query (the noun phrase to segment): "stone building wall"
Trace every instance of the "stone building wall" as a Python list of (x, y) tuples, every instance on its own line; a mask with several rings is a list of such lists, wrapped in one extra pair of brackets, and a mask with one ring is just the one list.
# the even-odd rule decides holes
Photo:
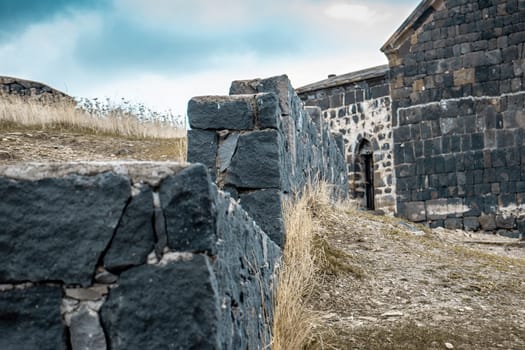
[(273, 293), (276, 281), (276, 267), (282, 252), (228, 194), (217, 190), (204, 166), (170, 163), (121, 163), (52, 164), (25, 164), (0, 167), (0, 349), (127, 349), (264, 349), (269, 345), (272, 325)]
[(525, 105), (525, 0), (486, 0), (480, 1), (458, 0), (428, 0), (422, 2), (402, 26), (382, 48), (389, 60), (390, 67), (393, 114), (394, 157), (397, 182), (397, 201), (399, 215), (415, 221), (456, 228), (495, 230), (500, 229), (524, 233), (525, 183), (525, 117), (523, 113)]
[[(395, 188), (395, 182), (393, 170), (391, 101), (389, 94), (388, 66), (381, 66), (340, 76), (334, 76), (326, 80), (297, 89), (299, 95), (306, 106), (316, 106), (321, 108), (324, 120), (333, 132), (337, 132), (343, 135), (345, 146), (345, 155), (348, 171), (350, 196), (358, 200), (362, 208), (379, 209), (389, 213), (394, 213), (396, 209)], [(367, 172), (367, 167), (371, 169)]]
[(211, 96), (195, 97), (190, 100), (188, 108), (189, 123), (192, 128), (188, 134), (188, 161), (205, 163), (220, 188), (230, 193), (279, 246), (283, 246), (285, 239), (281, 204), (292, 194), (300, 194), (306, 185), (324, 181), (332, 185), (334, 197), (343, 198), (348, 195), (348, 184), (345, 161), (342, 151), (343, 147), (342, 137), (332, 134), (320, 116), (320, 109), (305, 110), (286, 76), (279, 76), (271, 78), (232, 82), (229, 96)]

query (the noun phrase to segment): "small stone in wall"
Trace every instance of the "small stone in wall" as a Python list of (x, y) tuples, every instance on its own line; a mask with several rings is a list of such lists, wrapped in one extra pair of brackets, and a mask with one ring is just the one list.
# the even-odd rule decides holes
[(99, 320), (99, 316), (95, 311), (91, 310), (86, 306), (82, 306), (76, 313), (71, 316), (70, 323), (70, 338), (72, 350), (103, 350), (107, 348), (105, 336)]

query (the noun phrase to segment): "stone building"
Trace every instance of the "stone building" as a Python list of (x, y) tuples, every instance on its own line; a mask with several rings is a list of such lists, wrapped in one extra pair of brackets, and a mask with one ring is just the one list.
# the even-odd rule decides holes
[[(363, 207), (393, 209), (399, 216), (434, 226), (475, 230), (506, 230), (516, 236), (525, 231), (525, 0), (423, 0), (381, 49), (387, 57), (389, 65), (325, 80), (299, 89), (300, 97), (307, 105), (319, 105), (333, 129), (346, 133), (346, 158), (349, 167), (351, 194), (363, 200)], [(372, 162), (374, 171), (369, 175), (365, 166)], [(389, 85), (389, 94), (383, 87)], [(357, 97), (352, 101), (352, 91)]]
[(338, 76), (331, 76), (326, 80), (299, 88), (297, 91), (307, 106), (317, 106), (321, 108), (325, 120), (333, 130), (343, 134), (348, 168), (350, 195), (359, 200), (363, 208), (374, 209), (381, 209), (393, 213), (395, 209), (395, 186), (393, 182), (394, 169), (392, 149), (393, 145), (392, 127), (391, 99), (389, 93), (388, 65), (384, 65), (361, 71)]

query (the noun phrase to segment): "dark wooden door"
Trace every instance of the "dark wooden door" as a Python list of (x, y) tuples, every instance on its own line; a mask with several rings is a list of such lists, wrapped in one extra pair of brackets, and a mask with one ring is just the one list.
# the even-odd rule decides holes
[(375, 210), (374, 199), (374, 170), (373, 159), (372, 154), (367, 154), (363, 156), (364, 160), (365, 174), (365, 191), (367, 210)]

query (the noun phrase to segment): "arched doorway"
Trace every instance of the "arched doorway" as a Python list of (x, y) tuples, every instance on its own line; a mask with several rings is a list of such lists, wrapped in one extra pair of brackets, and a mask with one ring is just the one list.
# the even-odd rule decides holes
[(362, 182), (364, 189), (364, 200), (367, 210), (375, 210), (374, 197), (374, 172), (373, 151), (371, 143), (368, 140), (364, 139), (360, 143), (358, 149), (358, 162), (360, 166), (360, 170)]

